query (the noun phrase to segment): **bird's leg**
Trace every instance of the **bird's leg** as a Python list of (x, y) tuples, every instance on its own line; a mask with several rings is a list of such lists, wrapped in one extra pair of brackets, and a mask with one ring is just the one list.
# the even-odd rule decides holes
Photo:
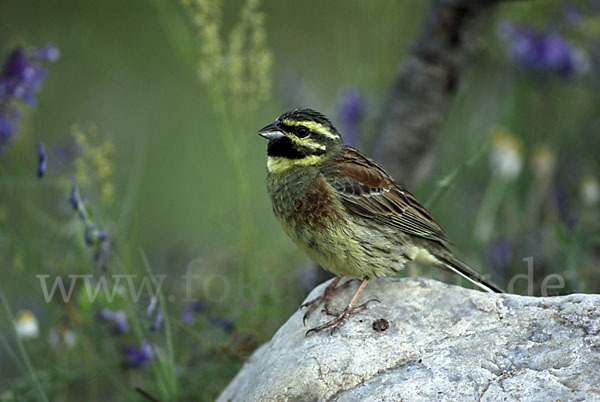
[(343, 284), (339, 286), (336, 285), (341, 281), (342, 277), (336, 277), (327, 287), (324, 291), (320, 296), (301, 305), (301, 308), (309, 307), (308, 311), (304, 314), (303, 321), (303, 325), (309, 317), (312, 313), (315, 310), (324, 302), (326, 307), (330, 298), (337, 293), (342, 290), (348, 287), (352, 280), (350, 280)]
[[(335, 331), (343, 326), (351, 315), (361, 311), (365, 309), (370, 302), (380, 300), (374, 299), (368, 300), (368, 301), (358, 306), (354, 306), (358, 300), (359, 296), (366, 286), (370, 278), (365, 277), (356, 291), (350, 302), (343, 311), (342, 313), (338, 314), (337, 313), (337, 317), (326, 323), (317, 327), (311, 329), (306, 332), (306, 336), (307, 335), (312, 332), (319, 332), (324, 329), (332, 327), (331, 333), (335, 332)], [(336, 315), (328, 311), (326, 312), (331, 315)]]

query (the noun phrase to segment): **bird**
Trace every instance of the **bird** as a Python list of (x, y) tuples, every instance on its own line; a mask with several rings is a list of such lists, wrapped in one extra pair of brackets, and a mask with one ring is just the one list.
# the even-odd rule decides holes
[[(259, 130), (259, 135), (267, 140), (267, 164), (266, 185), (274, 214), (285, 232), (297, 246), (319, 265), (336, 276), (320, 296), (301, 305), (308, 309), (303, 317), (304, 324), (313, 311), (324, 303), (326, 313), (336, 318), (307, 331), (306, 335), (329, 328), (332, 334), (346, 323), (350, 316), (363, 310), (375, 299), (356, 305), (360, 295), (371, 278), (394, 276), (409, 262), (423, 263), (449, 270), (463, 277), (485, 291), (503, 293), (501, 288), (458, 258), (449, 248), (450, 243), (441, 227), (411, 193), (395, 182), (383, 168), (353, 147), (344, 145), (342, 137), (329, 118), (314, 109), (302, 108), (288, 111), (282, 114), (272, 123)], [(352, 280), (361, 280), (360, 284), (346, 307), (338, 313), (329, 310), (328, 305), (331, 297), (348, 286)], [(350, 279), (340, 285), (343, 277)]]

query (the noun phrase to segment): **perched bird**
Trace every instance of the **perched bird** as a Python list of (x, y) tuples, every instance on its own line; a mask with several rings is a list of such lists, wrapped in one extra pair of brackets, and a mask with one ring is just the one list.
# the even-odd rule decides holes
[(302, 305), (309, 308), (304, 317), (304, 321), (320, 304), (325, 303), (326, 312), (333, 315), (326, 307), (331, 296), (349, 285), (350, 281), (338, 286), (343, 277), (363, 280), (347, 307), (332, 320), (307, 332), (316, 332), (332, 327), (332, 332), (344, 325), (350, 315), (364, 309), (369, 302), (355, 306), (360, 294), (372, 277), (393, 276), (410, 261), (421, 262), (450, 270), (462, 276), (486, 291), (502, 293), (502, 289), (457, 258), (447, 247), (449, 242), (441, 228), (429, 213), (410, 193), (394, 182), (384, 169), (355, 149), (344, 145), (339, 133), (327, 117), (313, 109), (296, 109), (283, 114), (275, 121), (259, 131), (259, 135), (267, 139), (267, 187), (274, 213), (288, 236), (314, 261), (337, 276), (320, 296)]

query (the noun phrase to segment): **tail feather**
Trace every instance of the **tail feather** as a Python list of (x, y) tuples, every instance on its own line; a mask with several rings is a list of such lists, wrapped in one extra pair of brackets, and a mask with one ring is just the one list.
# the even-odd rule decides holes
[(445, 265), (445, 267), (458, 274), (472, 283), (484, 290), (491, 293), (505, 293), (503, 289), (463, 262), (453, 255), (446, 255), (448, 256), (438, 257)]

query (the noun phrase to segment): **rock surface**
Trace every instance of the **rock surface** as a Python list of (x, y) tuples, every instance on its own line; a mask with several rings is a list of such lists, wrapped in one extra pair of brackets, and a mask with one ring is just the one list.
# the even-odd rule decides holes
[[(302, 321), (303, 312), (298, 311), (281, 327), (271, 340), (256, 351), (218, 399), (224, 401), (411, 401), (431, 400), (536, 401), (600, 400), (600, 295), (574, 295), (542, 298), (490, 294), (419, 278), (371, 280), (359, 301), (377, 297), (382, 303), (371, 303), (368, 309), (351, 317), (344, 327), (332, 335), (326, 332), (305, 336), (306, 330), (331, 318), (316, 309), (304, 328)], [(357, 287), (356, 283), (333, 298), (331, 308), (340, 312)], [(373, 329), (373, 322), (384, 318), (390, 326), (382, 332)], [(320, 294), (326, 285), (322, 284), (313, 290), (308, 300)]]

